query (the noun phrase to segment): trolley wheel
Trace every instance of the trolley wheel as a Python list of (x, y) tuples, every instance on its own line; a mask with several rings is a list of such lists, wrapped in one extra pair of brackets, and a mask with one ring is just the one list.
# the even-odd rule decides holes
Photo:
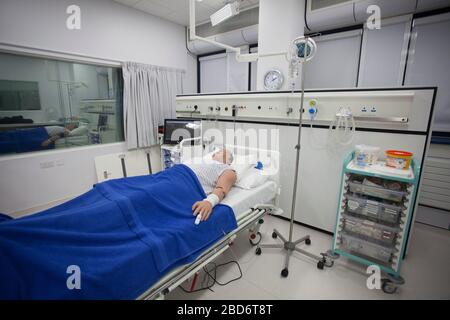
[(321, 270), (325, 269), (324, 268), (324, 264), (325, 265), (323, 260), (319, 260), (317, 264), (317, 268)]
[(257, 247), (255, 251), (256, 256), (257, 255), (261, 255), (262, 251), (260, 247)]
[(305, 241), (306, 246), (307, 245), (310, 245), (311, 243), (311, 241), (308, 237)]
[(272, 238), (275, 239), (278, 237), (277, 233), (275, 232), (272, 233)]
[(281, 276), (285, 278), (288, 277), (289, 272), (287, 268), (283, 268), (285, 269), (282, 269), (281, 274)]
[(397, 292), (397, 287), (391, 280), (387, 279), (383, 279), (382, 282), (382, 288), (383, 292), (389, 294), (393, 294)]
[(329, 268), (333, 267), (334, 263), (334, 261), (330, 259), (329, 261), (328, 258), (325, 262), (325, 266)]

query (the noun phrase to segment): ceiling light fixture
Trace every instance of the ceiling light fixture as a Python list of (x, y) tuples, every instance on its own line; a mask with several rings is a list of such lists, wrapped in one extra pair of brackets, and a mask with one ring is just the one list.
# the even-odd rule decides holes
[(230, 18), (239, 14), (240, 10), (239, 6), (240, 7), (239, 1), (233, 1), (235, 2), (227, 3), (226, 5), (210, 16), (212, 26), (214, 26), (225, 21)]

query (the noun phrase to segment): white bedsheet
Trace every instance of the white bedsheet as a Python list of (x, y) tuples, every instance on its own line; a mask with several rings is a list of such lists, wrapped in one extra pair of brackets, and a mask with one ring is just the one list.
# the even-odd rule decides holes
[(277, 184), (273, 181), (267, 181), (263, 184), (255, 188), (248, 190), (242, 189), (237, 187), (233, 187), (230, 191), (226, 197), (221, 203), (228, 205), (232, 208), (237, 219), (244, 213), (249, 209), (257, 204), (265, 204), (270, 203), (275, 198), (277, 190)]

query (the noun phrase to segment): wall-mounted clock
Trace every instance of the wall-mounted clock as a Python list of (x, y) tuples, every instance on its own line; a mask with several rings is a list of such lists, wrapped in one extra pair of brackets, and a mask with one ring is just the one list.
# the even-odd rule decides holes
[(283, 74), (278, 70), (270, 70), (265, 74), (264, 79), (264, 88), (267, 90), (278, 90), (282, 87), (284, 79)]

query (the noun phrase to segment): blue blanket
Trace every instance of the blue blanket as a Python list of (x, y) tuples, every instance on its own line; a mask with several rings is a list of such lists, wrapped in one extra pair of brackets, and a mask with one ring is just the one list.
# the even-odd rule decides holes
[(0, 132), (0, 154), (5, 153), (17, 153), (35, 151), (54, 148), (54, 143), (44, 148), (41, 144), (50, 137), (44, 127), (37, 127), (39, 128), (24, 129), (8, 131)]
[(217, 205), (209, 219), (195, 226), (191, 208), (194, 202), (202, 199), (206, 196), (195, 174), (186, 166), (178, 165), (165, 171), (152, 175), (118, 179), (96, 184), (92, 190), (66, 203), (30, 216), (0, 222), (0, 299), (132, 299), (137, 297), (156, 282), (166, 273), (175, 267), (194, 261), (206, 248), (238, 226), (232, 208), (225, 205)]

